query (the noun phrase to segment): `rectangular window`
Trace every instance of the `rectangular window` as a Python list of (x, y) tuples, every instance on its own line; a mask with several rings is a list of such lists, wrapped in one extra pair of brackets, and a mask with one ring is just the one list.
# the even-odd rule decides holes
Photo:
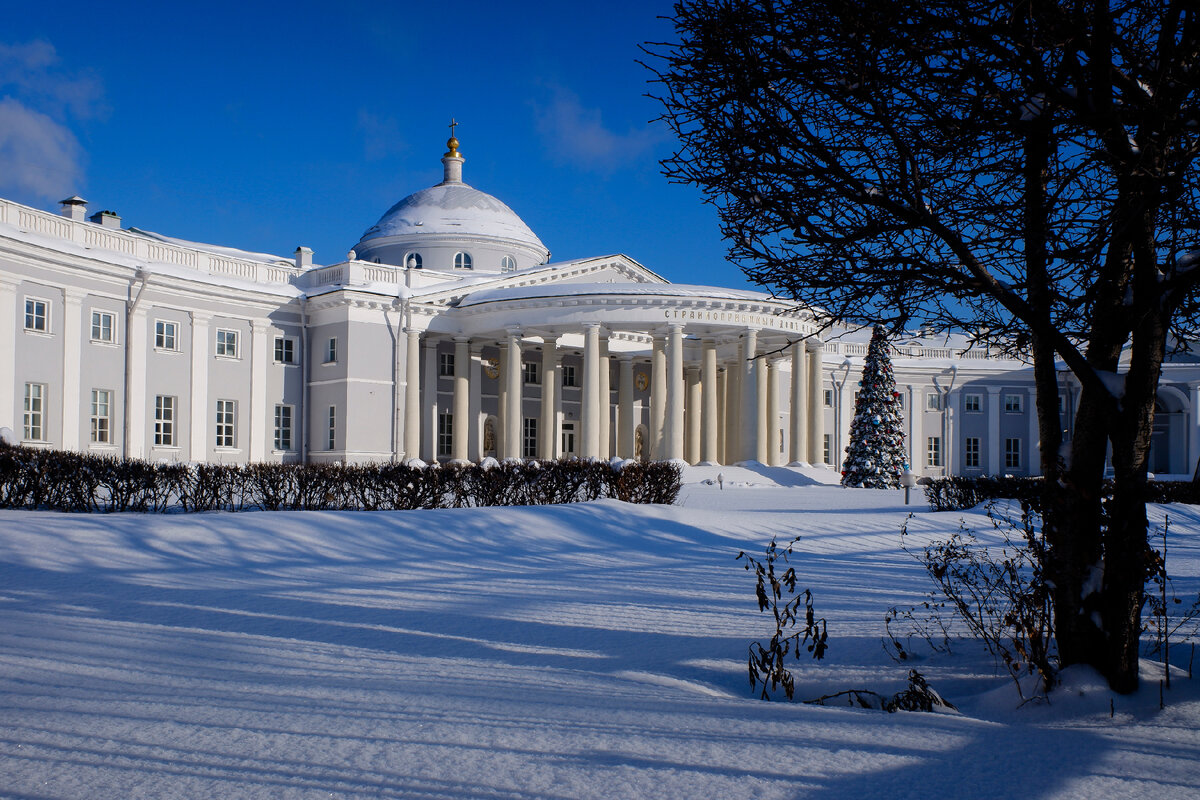
[(115, 318), (113, 314), (109, 312), (92, 310), (91, 315), (91, 341), (106, 342), (110, 343), (114, 341), (114, 324)]
[(523, 418), (522, 456), (525, 458), (537, 458), (537, 428), (538, 422), (537, 418)]
[(47, 301), (39, 299), (26, 297), (25, 302), (24, 328), (29, 331), (44, 332), (49, 332), (49, 305)]
[(234, 358), (238, 358), (238, 336), (236, 331), (224, 329), (218, 329), (216, 333), (216, 355), (219, 357)]
[(174, 322), (158, 320), (155, 320), (155, 348), (161, 350), (178, 351), (178, 324)]
[(940, 393), (935, 392), (927, 395), (926, 398), (926, 409), (933, 411), (942, 411), (942, 397)]
[(942, 467), (941, 442), (940, 437), (927, 437), (927, 464), (931, 467)]
[(92, 389), (91, 394), (91, 443), (111, 444), (111, 404), (112, 392), (108, 390)]
[(980, 439), (977, 437), (967, 437), (965, 440), (965, 466), (969, 468), (978, 468), (980, 465)]
[(216, 447), (223, 448), (234, 448), (235, 441), (236, 400), (217, 400), (216, 407)]
[(276, 336), (274, 339), (274, 362), (280, 364), (296, 364), (295, 356), (296, 341), (293, 337)]
[(562, 378), (562, 385), (565, 387), (578, 387), (575, 365), (565, 364), (561, 366)]
[(155, 414), (154, 445), (159, 446), (165, 446), (170, 447), (175, 445), (175, 414), (176, 398), (172, 396), (164, 396), (160, 395), (155, 397)]
[(1005, 468), (1020, 468), (1021, 464), (1021, 440), (1018, 438), (1007, 438), (1005, 441)]
[[(829, 408), (833, 407), (833, 391), (830, 389), (823, 389), (823, 403), (824, 407)], [(825, 463), (829, 463), (828, 461)]]
[(325, 356), (324, 363), (330, 364), (338, 362), (338, 354), (337, 337), (332, 337), (327, 340), (325, 351)]
[(1066, 400), (1067, 400), (1066, 396), (1062, 394), (1057, 394), (1058, 406), (1058, 410), (1061, 415), (1066, 413), (1067, 404)]
[(982, 396), (977, 393), (969, 393), (964, 395), (964, 412), (981, 412), (982, 408)]
[(331, 405), (328, 409), (328, 426), (327, 449), (332, 450), (336, 449), (336, 441), (337, 419), (336, 406)]
[(439, 353), (438, 362), (438, 373), (439, 377), (453, 377), (455, 373), (455, 353)]
[(575, 423), (571, 422), (563, 422), (561, 425), (561, 451), (564, 456), (575, 455)]
[(31, 441), (44, 441), (45, 437), (44, 421), (45, 411), (46, 385), (34, 383), (26, 383), (24, 387), (24, 439)]
[(448, 412), (439, 412), (438, 417), (437, 442), (437, 452), (439, 457), (448, 457), (452, 454), (453, 434), (453, 414)]
[(823, 434), (823, 463), (828, 465), (832, 464), (831, 439), (831, 434)]
[(522, 366), (523, 372), (523, 380), (524, 384), (529, 384), (536, 385), (540, 383), (540, 364), (536, 362), (523, 362)]
[(1019, 413), (1023, 411), (1023, 402), (1024, 396), (1020, 394), (1006, 394), (1004, 403), (1006, 412), (1011, 413)]
[(293, 407), (289, 405), (276, 405), (274, 415), (274, 449), (278, 451), (291, 451), (293, 440), (292, 434), (293, 426)]

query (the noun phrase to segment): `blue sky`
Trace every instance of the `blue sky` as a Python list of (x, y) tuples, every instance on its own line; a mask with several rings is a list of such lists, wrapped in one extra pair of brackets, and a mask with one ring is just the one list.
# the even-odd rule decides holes
[(76, 192), (90, 201), (89, 210), (112, 209), (131, 225), (178, 237), (286, 255), (302, 244), (313, 247), (318, 264), (340, 260), (363, 232), (401, 197), (439, 181), (449, 120), (458, 119), (465, 181), (502, 199), (524, 219), (552, 251), (554, 261), (623, 251), (674, 282), (743, 286), (745, 279), (726, 259), (714, 209), (703, 204), (698, 189), (667, 183), (656, 162), (671, 151), (671, 137), (648, 93), (650, 73), (636, 62), (640, 42), (671, 38), (670, 2), (543, 3), (463, 2), (453, 4), (360, 2), (264, 4), (89, 3), (31, 4), (8, 18), (0, 40), (0, 195), (45, 209)]

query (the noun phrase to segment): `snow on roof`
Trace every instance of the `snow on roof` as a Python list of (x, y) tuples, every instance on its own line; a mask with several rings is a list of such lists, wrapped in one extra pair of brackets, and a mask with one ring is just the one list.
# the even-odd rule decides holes
[(629, 295), (683, 297), (779, 303), (785, 302), (764, 293), (718, 287), (680, 284), (615, 283), (592, 283), (559, 282), (530, 286), (492, 289), (473, 293), (466, 296), (459, 302), (459, 307), (511, 300), (592, 295), (631, 296)]
[(131, 226), (125, 232), (165, 243), (228, 257), (276, 265), (295, 266), (293, 259), (270, 254), (247, 251), (235, 248), (196, 242), (164, 235)]
[(514, 240), (545, 250), (545, 246), (527, 225), (503, 202), (466, 184), (457, 183), (436, 185), (407, 196), (389, 209), (378, 222), (364, 233), (360, 241), (391, 236), (404, 236), (416, 234), (465, 234)]

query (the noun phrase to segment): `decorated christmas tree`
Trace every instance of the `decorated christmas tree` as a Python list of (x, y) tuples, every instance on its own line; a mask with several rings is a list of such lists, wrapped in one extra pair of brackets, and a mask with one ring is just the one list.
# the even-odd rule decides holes
[(901, 475), (907, 464), (899, 399), (884, 330), (876, 325), (869, 347), (855, 403), (855, 414), (851, 424), (842, 475), (842, 484), (849, 487), (899, 488)]

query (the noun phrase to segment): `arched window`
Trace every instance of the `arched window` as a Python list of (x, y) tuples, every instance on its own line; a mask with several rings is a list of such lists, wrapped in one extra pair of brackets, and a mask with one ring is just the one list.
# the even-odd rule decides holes
[(421, 269), (422, 267), (422, 258), (420, 254), (415, 252), (410, 252), (405, 255), (403, 264), (406, 268)]
[(505, 255), (501, 261), (501, 272), (508, 272), (515, 271), (517, 267), (515, 260), (511, 255)]
[(468, 270), (473, 268), (472, 259), (470, 253), (460, 252), (455, 254), (454, 261), (454, 269), (464, 269)]

